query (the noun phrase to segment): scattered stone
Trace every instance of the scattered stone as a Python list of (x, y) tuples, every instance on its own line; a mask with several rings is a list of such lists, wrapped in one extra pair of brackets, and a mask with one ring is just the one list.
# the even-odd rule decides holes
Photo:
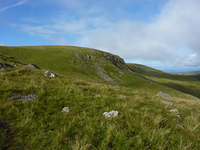
[(161, 91), (155, 96), (160, 96), (166, 99), (171, 99), (172, 97), (172, 96), (166, 93), (162, 93)]
[(44, 74), (46, 76), (55, 77), (57, 75), (52, 71), (47, 70)]
[(3, 63), (3, 67), (6, 68), (13, 68), (15, 67), (11, 65), (6, 63)]
[(123, 95), (119, 95), (119, 97), (124, 98), (128, 97), (130, 96)]
[(10, 99), (13, 100), (23, 99), (22, 100), (22, 102), (27, 102), (38, 98), (39, 97), (35, 94), (28, 94), (30, 95), (20, 96), (14, 96)]
[(97, 97), (101, 97), (101, 95), (99, 94), (95, 94), (96, 99)]
[(22, 96), (23, 97), (22, 102), (28, 102), (38, 98), (39, 97), (35, 94), (28, 94), (30, 95)]
[(67, 114), (70, 110), (71, 109), (74, 107), (64, 107), (62, 110), (62, 112), (67, 112)]
[(170, 112), (177, 113), (178, 115), (179, 111), (176, 109), (171, 109)]
[(0, 69), (0, 71), (5, 71), (5, 69)]
[(179, 128), (184, 129), (184, 127), (180, 124), (176, 124), (176, 128)]
[(33, 64), (28, 64), (27, 67), (32, 68), (40, 69), (41, 70), (39, 67)]
[(118, 116), (118, 111), (115, 111), (113, 110), (109, 112), (104, 112), (103, 114), (106, 118), (109, 117), (114, 117)]
[(168, 105), (175, 105), (175, 103), (163, 100), (160, 100), (160, 102), (161, 102)]

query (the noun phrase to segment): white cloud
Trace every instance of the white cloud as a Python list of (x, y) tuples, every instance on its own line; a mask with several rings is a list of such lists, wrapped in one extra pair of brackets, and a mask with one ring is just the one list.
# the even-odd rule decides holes
[[(200, 41), (199, 43), (200, 35), (200, 0), (170, 0), (165, 6), (161, 12), (152, 23), (129, 21), (120, 21), (111, 26), (107, 26), (106, 29), (98, 28), (85, 33), (80, 41), (79, 40), (81, 46), (93, 47), (108, 51), (119, 55), (128, 60), (141, 60), (147, 64), (153, 61), (159, 61), (167, 64), (169, 63), (178, 65), (182, 64), (187, 65), (196, 65), (200, 66), (199, 56), (200, 52)], [(184, 53), (181, 53), (177, 50), (181, 48), (190, 48), (192, 53), (196, 53), (196, 57), (193, 57), (191, 62), (191, 56), (189, 56)]]
[(25, 1), (22, 1), (13, 5), (8, 6), (1, 9), (0, 8), (0, 12), (4, 11), (10, 8), (19, 6), (25, 3), (26, 1), (27, 3), (27, 0), (23, 0)]
[[(126, 60), (133, 60), (132, 63), (137, 61), (146, 64), (173, 65), (196, 66), (200, 66), (200, 41), (199, 43), (200, 35), (200, 0), (169, 0), (157, 16), (151, 16), (155, 18), (151, 22), (139, 21), (127, 18), (122, 20), (120, 16), (118, 21), (112, 21), (109, 19), (109, 10), (103, 8), (103, 6), (108, 7), (104, 4), (109, 4), (104, 1), (99, 1), (100, 7), (97, 5), (88, 5), (88, 3), (92, 3), (92, 1), (81, 1), (77, 0), (73, 1), (65, 0), (60, 0), (59, 3), (63, 5), (70, 10), (77, 11), (80, 16), (78, 17), (70, 16), (68, 12), (64, 12), (50, 23), (48, 24), (38, 26), (26, 25), (20, 25), (21, 30), (31, 35), (37, 36), (41, 36), (52, 41), (56, 44), (70, 44), (69, 39), (65, 38), (58, 38), (60, 37), (74, 35), (80, 35), (75, 44), (80, 46), (96, 48), (119, 55)], [(180, 49), (190, 49), (189, 52), (180, 51)], [(128, 0), (127, 0), (126, 3), (132, 3)], [(116, 15), (120, 14), (120, 10)], [(83, 16), (79, 14), (83, 12)], [(57, 2), (54, 0), (50, 2)], [(121, 3), (118, 0), (117, 3)], [(107, 13), (102, 13), (104, 11)]]

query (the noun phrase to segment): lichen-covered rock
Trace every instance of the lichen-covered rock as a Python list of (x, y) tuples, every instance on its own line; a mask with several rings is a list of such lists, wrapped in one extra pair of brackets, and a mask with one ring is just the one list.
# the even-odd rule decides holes
[(172, 97), (172, 96), (166, 93), (162, 93), (161, 91), (155, 96), (160, 96), (166, 99), (171, 99)]
[(62, 112), (67, 112), (67, 114), (70, 110), (71, 109), (74, 107), (64, 107), (62, 110)]
[(39, 67), (33, 64), (28, 64), (27, 67), (32, 68), (41, 69)]
[(104, 112), (103, 114), (106, 118), (109, 117), (114, 117), (118, 116), (118, 111), (115, 111), (113, 110), (109, 112)]

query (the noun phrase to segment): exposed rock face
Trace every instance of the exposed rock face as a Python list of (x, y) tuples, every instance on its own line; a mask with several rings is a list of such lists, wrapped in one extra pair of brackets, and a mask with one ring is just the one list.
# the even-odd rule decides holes
[(38, 98), (39, 97), (35, 94), (28, 94), (30, 95), (20, 96), (15, 96), (10, 99), (12, 100), (16, 100), (20, 99), (23, 101), (21, 102), (26, 102), (31, 101)]
[(9, 64), (5, 63), (1, 64), (0, 63), (0, 67), (3, 68), (15, 68), (15, 67)]
[(117, 85), (117, 83), (116, 82), (112, 80), (113, 79), (108, 76), (109, 75), (104, 74), (107, 72), (99, 66), (98, 63), (95, 63), (95, 67), (97, 71), (97, 74), (101, 77), (106, 81), (112, 84)]
[(120, 57), (119, 56), (104, 52), (101, 54), (104, 58), (106, 58), (107, 61), (109, 61), (114, 65), (120, 69), (123, 70), (129, 69), (124, 60)]
[(118, 116), (118, 111), (115, 111), (113, 110), (109, 112), (104, 112), (103, 114), (106, 118), (109, 117), (114, 117)]
[(62, 110), (62, 112), (67, 112), (67, 114), (70, 110), (71, 109), (74, 107), (64, 107)]
[(160, 102), (161, 102), (168, 105), (175, 105), (175, 103), (163, 100), (160, 100)]
[(30, 68), (32, 68), (41, 69), (39, 67), (33, 64), (30, 64), (26, 65)]
[(161, 91), (155, 96), (160, 96), (166, 99), (171, 99), (172, 97), (172, 96), (166, 93), (162, 93)]

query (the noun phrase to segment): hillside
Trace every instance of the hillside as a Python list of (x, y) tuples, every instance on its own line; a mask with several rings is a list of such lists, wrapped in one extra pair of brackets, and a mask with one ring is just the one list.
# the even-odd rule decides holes
[[(200, 119), (199, 115), (200, 111), (199, 90), (199, 76), (189, 76), (168, 74), (145, 66), (134, 64), (127, 64), (118, 56), (101, 51), (87, 48), (78, 47), (56, 46), (33, 46), (29, 47), (0, 47), (0, 69), (4, 69), (0, 73), (0, 145), (1, 149), (198, 149), (200, 146), (199, 132), (200, 134)], [(104, 117), (102, 113), (116, 110), (120, 113), (117, 117), (109, 118)], [(44, 76), (44, 72), (49, 69), (56, 73), (56, 78)], [(172, 99), (168, 99), (158, 96), (154, 96), (161, 91), (171, 95)], [(42, 69), (31, 68), (26, 65), (31, 63), (36, 65)], [(70, 107), (70, 112), (62, 112), (63, 107)], [(169, 110), (177, 109), (179, 111), (174, 113)], [(14, 67), (4, 67), (6, 63)]]

